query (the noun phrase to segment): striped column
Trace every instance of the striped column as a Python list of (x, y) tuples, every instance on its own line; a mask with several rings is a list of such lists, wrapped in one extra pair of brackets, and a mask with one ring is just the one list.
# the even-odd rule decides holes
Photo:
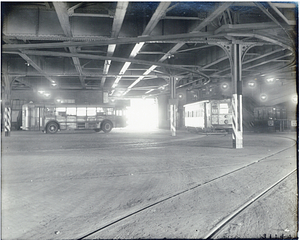
[(170, 126), (171, 134), (172, 136), (176, 136), (176, 105), (172, 104), (170, 106)]
[(4, 124), (5, 130), (4, 128), (5, 134), (5, 136), (10, 136), (11, 126), (11, 108), (9, 107), (5, 107), (4, 118)]
[(233, 143), (233, 148), (240, 149), (238, 148), (243, 148), (243, 143), (242, 110), (242, 59), (241, 55), (242, 55), (241, 45), (239, 44), (233, 44), (232, 49), (233, 51), (231, 52), (232, 56), (232, 65), (233, 63), (232, 70), (233, 95), (232, 98), (232, 127), (233, 131), (232, 135)]
[(170, 126), (171, 134), (172, 136), (176, 136), (176, 124), (177, 108), (176, 89), (175, 78), (176, 77), (172, 76), (170, 78), (170, 87), (171, 99), (169, 99), (170, 109)]
[(241, 112), (242, 104), (238, 104), (242, 102), (242, 97), (241, 95), (233, 94), (232, 101), (232, 127), (233, 133), (232, 131), (233, 148), (243, 148), (243, 139), (242, 120), (242, 114)]

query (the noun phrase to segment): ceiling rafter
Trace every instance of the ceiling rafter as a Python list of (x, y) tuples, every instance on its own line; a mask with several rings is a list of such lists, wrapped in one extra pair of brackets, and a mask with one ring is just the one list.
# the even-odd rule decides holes
[[(169, 68), (174, 69), (180, 71), (185, 71), (196, 74), (203, 77), (208, 79), (208, 76), (198, 71), (190, 70), (192, 69), (181, 68), (177, 66), (170, 64), (165, 64), (165, 63), (149, 61), (125, 58), (115, 57), (110, 57), (97, 55), (89, 54), (72, 53), (60, 52), (46, 51), (42, 51), (24, 50), (23, 52), (24, 54), (40, 56), (64, 57), (71, 57), (69, 58), (76, 57), (85, 59), (102, 60), (110, 59), (113, 61), (127, 63), (125, 62), (130, 62), (138, 64), (148, 65), (152, 66), (154, 65), (166, 68)], [(3, 53), (8, 54), (20, 54), (20, 52), (4, 51), (3, 52)], [(122, 75), (124, 74), (120, 74), (120, 76)]]
[[(117, 38), (121, 29), (125, 16), (127, 10), (128, 4), (128, 2), (118, 2), (115, 13), (115, 15), (112, 27), (112, 32), (111, 37), (113, 38)], [(113, 56), (116, 46), (116, 44), (109, 44), (107, 50), (107, 56), (109, 57)], [(103, 74), (107, 74), (109, 71), (111, 60), (105, 60), (104, 66), (103, 69)], [(106, 80), (106, 79), (105, 75), (101, 80), (100, 86), (102, 89), (104, 85)]]
[[(224, 3), (215, 10), (210, 16), (205, 19), (196, 27), (194, 29), (191, 33), (197, 32), (199, 31), (207, 25), (218, 16), (228, 8), (232, 3), (230, 2), (226, 3)], [(158, 60), (158, 62), (162, 62), (169, 58), (185, 44), (185, 42), (181, 42), (179, 43), (178, 43), (162, 57)], [(155, 69), (157, 67), (154, 65), (147, 71), (151, 70), (151, 71)], [(123, 95), (127, 94), (130, 90), (129, 88)], [(138, 80), (134, 82), (134, 83), (138, 83)]]
[(103, 46), (113, 44), (132, 44), (142, 42), (146, 42), (153, 43), (157, 42), (159, 43), (164, 41), (175, 40), (180, 41), (187, 40), (195, 38), (202, 38), (204, 39), (208, 37), (216, 37), (216, 38), (225, 36), (222, 34), (215, 35), (211, 32), (196, 32), (194, 33), (174, 34), (158, 36), (143, 36), (127, 38), (111, 38), (103, 40), (91, 41), (84, 41), (82, 42), (74, 41), (58, 42), (50, 43), (16, 44), (5, 44), (1, 47), (4, 49), (16, 50), (17, 49), (34, 49), (57, 48), (62, 48), (74, 46), (75, 47), (82, 47)]
[[(270, 57), (270, 56), (279, 52), (281, 52), (285, 50), (283, 49), (278, 49), (271, 52), (266, 53), (262, 55), (248, 60), (244, 62), (242, 62), (242, 65), (245, 65), (251, 62), (253, 62), (261, 59), (266, 57)], [(262, 65), (267, 63), (271, 61), (273, 60), (271, 59), (276, 59), (288, 56), (292, 56), (292, 53), (288, 53), (283, 56), (273, 57), (275, 58), (270, 58), (270, 60), (264, 61), (260, 63), (253, 65), (249, 66), (251, 67), (244, 68), (242, 69), (243, 71), (248, 69)], [(215, 73), (216, 75), (220, 75), (222, 72), (229, 71), (230, 69), (230, 67), (223, 69), (222, 70)]]
[(268, 2), (268, 3), (275, 12), (289, 25), (296, 25), (296, 21), (295, 20), (291, 20), (287, 19), (281, 11), (277, 8), (276, 4), (272, 3), (273, 2)]
[(291, 40), (292, 43), (293, 41), (293, 40), (289, 33), (288, 32), (282, 24), (268, 11), (269, 10), (265, 8), (261, 3), (257, 2), (254, 3), (274, 22), (275, 23), (282, 28), (282, 29)]
[[(222, 48), (216, 46), (231, 45), (233, 42), (251, 47), (250, 51), (245, 54), (243, 60), (243, 77), (248, 77), (267, 73), (272, 67), (274, 72), (287, 66), (295, 66), (296, 62), (295, 39), (298, 33), (294, 24), (299, 20), (294, 17), (298, 5), (290, 3), (286, 4), (273, 2), (260, 3), (248, 2), (234, 2), (226, 6), (224, 2), (189, 3), (173, 2), (157, 20), (169, 19), (158, 24), (152, 21), (160, 3), (155, 4), (126, 2), (126, 8), (120, 7), (123, 1), (111, 3), (103, 2), (88, 4), (82, 2), (66, 3), (57, 12), (51, 1), (48, 9), (44, 8), (45, 3), (22, 3), (14, 5), (7, 4), (8, 9), (4, 24), (2, 52), (3, 59), (8, 61), (11, 66), (9, 76), (24, 75), (23, 79), (34, 84), (45, 78), (41, 72), (53, 79), (61, 78), (63, 85), (57, 85), (58, 89), (73, 88), (82, 89), (82, 79), (86, 89), (95, 89), (109, 92), (115, 80), (120, 81), (118, 86), (114, 85), (116, 95), (120, 96), (120, 88), (125, 93), (133, 91), (125, 97), (140, 95), (144, 85), (151, 85), (151, 91), (160, 86), (163, 80), (168, 81), (169, 74), (173, 74), (184, 81), (192, 75), (199, 80), (199, 86), (207, 83), (211, 80), (213, 84), (225, 78), (230, 79), (230, 63), (225, 56)], [(22, 58), (19, 54), (25, 54), (41, 68), (35, 71), (32, 67), (27, 71)], [(147, 28), (156, 30), (147, 35)], [(17, 82), (18, 88), (26, 86)], [(26, 16), (34, 16), (31, 20)], [(19, 56), (10, 56), (12, 53)], [(290, 39), (286, 33), (290, 34)]]
[(36, 70), (43, 76), (52, 83), (56, 83), (55, 82), (41, 67), (29, 57), (28, 58), (27, 54), (22, 53), (18, 53), (22, 58)]
[[(68, 11), (67, 4), (63, 2), (53, 2), (53, 4), (63, 31), (67, 37), (73, 37), (72, 32), (69, 17)], [(83, 75), (82, 68), (80, 62), (80, 60), (76, 57), (72, 57), (73, 62), (77, 72), (78, 72), (80, 81), (83, 88), (84, 90), (85, 88), (85, 78)], [(74, 47), (69, 47), (70, 52), (72, 53), (76, 53), (76, 48)]]
[[(142, 36), (146, 36), (150, 34), (161, 19), (165, 14), (171, 2), (161, 2), (152, 16), (143, 33)], [(146, 42), (138, 42), (140, 43), (136, 43), (130, 55), (130, 58), (134, 58), (141, 49), (145, 43)], [(125, 63), (121, 70), (122, 73), (124, 73), (129, 67), (131, 63), (130, 62), (126, 62), (128, 63)], [(143, 78), (141, 77), (136, 80), (134, 85), (132, 84), (128, 87), (127, 91), (124, 93), (122, 94), (124, 95), (136, 84)], [(117, 78), (113, 84), (113, 88), (116, 86), (121, 79), (122, 78)]]

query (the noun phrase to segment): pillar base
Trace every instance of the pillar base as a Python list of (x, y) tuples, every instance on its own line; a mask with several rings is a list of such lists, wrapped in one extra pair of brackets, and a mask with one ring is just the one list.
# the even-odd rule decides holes
[(243, 148), (243, 139), (233, 139), (233, 148), (235, 149), (239, 149)]

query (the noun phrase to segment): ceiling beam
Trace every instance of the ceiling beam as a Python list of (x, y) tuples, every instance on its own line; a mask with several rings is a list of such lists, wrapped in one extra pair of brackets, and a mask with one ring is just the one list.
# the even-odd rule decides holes
[(274, 3), (270, 2), (268, 2), (268, 3), (275, 12), (289, 25), (296, 25), (296, 20), (288, 20), (276, 6)]
[[(121, 29), (128, 6), (128, 2), (118, 2), (115, 13), (115, 15), (112, 27), (112, 32), (111, 37), (113, 38), (117, 38)], [(109, 57), (113, 56), (116, 46), (116, 44), (109, 44), (107, 50), (107, 56)], [(105, 60), (104, 66), (103, 69), (103, 74), (107, 74), (109, 71), (111, 60)], [(104, 85), (106, 80), (106, 79), (105, 75), (101, 80), (100, 86), (102, 89)]]
[[(61, 26), (63, 30), (63, 31), (67, 37), (71, 37), (73, 36), (69, 19), (68, 8), (66, 3), (62, 2), (53, 2), (54, 7), (56, 12)], [(82, 85), (83, 89), (85, 89), (85, 80), (82, 73), (82, 68), (80, 62), (80, 60), (76, 57), (72, 57), (73, 62), (77, 72), (78, 72), (81, 85)], [(69, 47), (70, 52), (72, 53), (76, 53), (76, 48), (74, 47)]]
[[(153, 30), (161, 19), (165, 14), (171, 2), (161, 2), (152, 16), (141, 36), (145, 36), (150, 35)], [(129, 58), (134, 58), (138, 53), (141, 49), (145, 43), (146, 42), (138, 42), (134, 47), (131, 53)], [(141, 80), (143, 79), (143, 77), (139, 77), (134, 83), (129, 86), (127, 90), (123, 95), (124, 95), (135, 85)], [(132, 62), (128, 62), (126, 63), (125, 63), (121, 70), (122, 73), (126, 72), (126, 71), (129, 67), (131, 63)], [(114, 83), (113, 87), (117, 85), (121, 78), (117, 78)], [(148, 75), (147, 71), (143, 74)]]
[(233, 2), (226, 2), (224, 3), (223, 3), (214, 11), (206, 18), (195, 28), (194, 28), (193, 32), (195, 32), (199, 31), (205, 27), (209, 24), (217, 17), (225, 11), (232, 3)]
[(229, 58), (226, 56), (227, 57), (223, 57), (216, 60), (206, 65), (199, 69), (202, 70), (210, 70), (206, 68), (208, 68), (225, 60)]
[[(203, 77), (204, 78), (209, 79), (209, 77), (199, 71), (194, 71), (190, 69), (182, 68), (179, 67), (171, 64), (166, 64), (159, 62), (140, 60), (127, 58), (111, 57), (97, 55), (89, 54), (69, 53), (63, 52), (43, 51), (24, 50), (23, 52), (24, 54), (40, 56), (44, 56), (63, 57), (75, 57), (87, 59), (100, 60), (104, 60), (111, 59), (112, 61), (123, 62), (130, 62), (138, 64), (148, 65), (153, 66), (151, 65), (162, 66), (160, 67), (175, 69), (179, 71), (186, 71)], [(3, 51), (3, 53), (8, 54), (20, 54), (20, 52)]]
[[(285, 50), (283, 49), (277, 49), (277, 50), (267, 53), (255, 58), (250, 59), (242, 63), (242, 65), (245, 65), (251, 62), (264, 58), (264, 57), (268, 57), (274, 54)], [(251, 66), (246, 68), (242, 68), (242, 71), (265, 64), (275, 60), (278, 59), (289, 56), (293, 55), (291, 54), (293, 53), (289, 53), (282, 56), (273, 57), (272, 59), (265, 61), (262, 62), (257, 64), (252, 64)], [(222, 72), (229, 71), (230, 69), (230, 67), (229, 67), (215, 73), (216, 75), (220, 75)]]
[(219, 28), (214, 31), (214, 34), (217, 34), (221, 32), (231, 31), (236, 30), (247, 30), (252, 29), (250, 30), (267, 29), (274, 28), (278, 27), (278, 25), (274, 23), (270, 22), (263, 22), (261, 23), (256, 23), (238, 24), (229, 24), (223, 25)]
[(25, 76), (18, 76), (16, 77), (15, 77), (12, 83), (12, 85), (17, 81), (22, 84), (34, 90), (36, 90), (38, 89), (29, 82), (23, 78)]
[(275, 61), (282, 58), (291, 56), (291, 53), (287, 54), (286, 54), (282, 56), (278, 56), (278, 57), (267, 60), (257, 64), (254, 64), (248, 67), (243, 69), (244, 70), (246, 70), (259, 66)]
[(10, 50), (25, 49), (33, 49), (62, 48), (74, 46), (75, 47), (103, 46), (113, 44), (132, 44), (142, 42), (161, 42), (165, 41), (174, 40), (180, 41), (189, 40), (195, 38), (202, 38), (204, 39), (210, 37), (221, 37), (225, 35), (223, 34), (215, 35), (211, 32), (197, 32), (193, 33), (175, 34), (170, 35), (152, 36), (142, 36), (134, 38), (121, 38), (109, 39), (98, 41), (81, 41), (83, 42), (75, 41), (60, 42), (48, 43), (22, 44), (3, 44), (2, 49)]
[[(194, 29), (191, 33), (194, 33), (199, 31), (203, 28), (205, 27), (218, 16), (226, 10), (232, 3), (231, 2), (228, 2), (224, 3), (220, 6), (209, 16), (205, 19), (196, 27)], [(160, 58), (158, 62), (162, 62), (170, 58), (170, 56), (180, 49), (185, 43), (186, 42), (181, 42), (179, 43), (178, 43), (162, 57)], [(145, 72), (150, 72), (156, 68), (156, 65), (154, 65)], [(139, 81), (139, 79), (138, 79), (133, 83), (137, 84)], [(129, 91), (127, 91), (122, 95), (124, 95)], [(130, 90), (129, 87), (128, 90)]]
[(257, 2), (254, 3), (259, 7), (257, 8), (259, 8), (275, 23), (282, 28), (282, 29), (290, 39), (293, 44), (293, 40), (292, 38), (288, 32), (282, 24), (270, 13), (268, 9), (264, 7), (261, 3)]
[(22, 53), (18, 53), (22, 58), (36, 70), (43, 76), (47, 79), (52, 83), (56, 83), (55, 82), (47, 73), (45, 73), (43, 69), (29, 57), (26, 54)]

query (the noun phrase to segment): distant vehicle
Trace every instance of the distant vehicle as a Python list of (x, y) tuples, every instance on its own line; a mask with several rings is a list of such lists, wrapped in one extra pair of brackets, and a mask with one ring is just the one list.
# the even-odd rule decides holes
[(185, 127), (189, 130), (194, 130), (199, 131), (210, 132), (218, 130), (229, 132), (232, 128), (232, 118), (231, 99), (224, 99), (222, 100), (208, 100), (200, 101), (184, 105), (185, 117)]
[(65, 130), (72, 129), (76, 130), (83, 129), (92, 129), (97, 132), (102, 131), (106, 133), (110, 132), (115, 127), (126, 127), (126, 115), (124, 109), (109, 105), (104, 104), (102, 105), (85, 105), (63, 104), (41, 104), (29, 103), (22, 106), (22, 130), (39, 130), (48, 133), (53, 134), (61, 130)]
[(280, 106), (260, 106), (262, 107), (258, 107), (254, 108), (254, 119), (253, 123), (254, 127), (254, 131), (259, 132), (270, 132), (275, 131), (296, 130), (297, 124), (296, 116), (296, 112), (294, 111), (288, 111), (287, 108)]

